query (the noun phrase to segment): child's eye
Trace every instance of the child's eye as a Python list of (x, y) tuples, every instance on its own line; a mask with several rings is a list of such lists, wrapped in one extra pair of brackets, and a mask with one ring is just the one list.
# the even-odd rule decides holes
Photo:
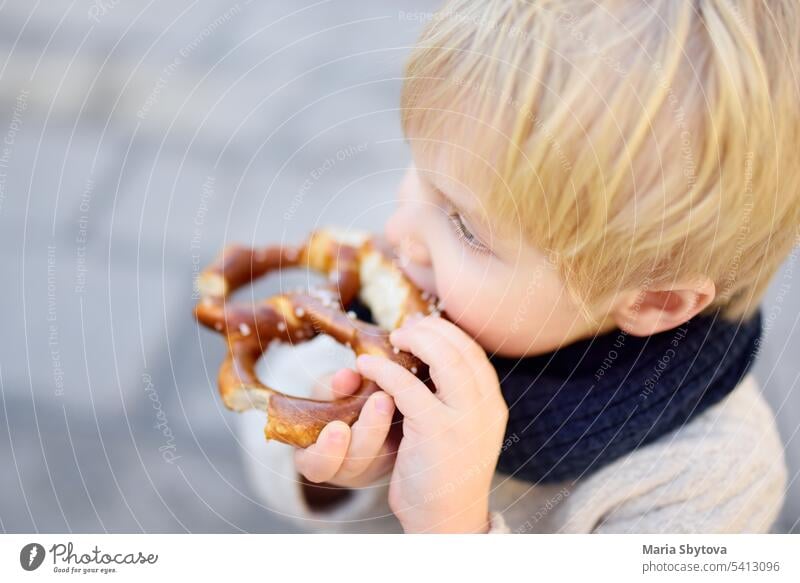
[(480, 253), (489, 253), (490, 249), (477, 238), (467, 227), (460, 213), (454, 211), (448, 212), (448, 217), (453, 225), (457, 235), (461, 240), (467, 244), (472, 251)]

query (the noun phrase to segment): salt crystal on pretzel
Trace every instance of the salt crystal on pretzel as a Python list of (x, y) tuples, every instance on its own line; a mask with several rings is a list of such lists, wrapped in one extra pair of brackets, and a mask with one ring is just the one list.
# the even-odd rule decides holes
[[(396, 265), (389, 253), (366, 233), (322, 229), (314, 232), (300, 247), (273, 246), (257, 249), (229, 246), (219, 259), (201, 273), (198, 282), (201, 299), (195, 307), (195, 317), (204, 325), (226, 336), (229, 351), (219, 371), (219, 390), (225, 405), (233, 410), (261, 409), (267, 413), (266, 437), (301, 447), (314, 443), (323, 427), (335, 419), (351, 424), (355, 422), (367, 397), (379, 388), (366, 378), (354, 395), (333, 401), (320, 401), (289, 396), (261, 383), (255, 372), (256, 362), (274, 339), (295, 342), (306, 341), (324, 332), (358, 354), (377, 354), (391, 359), (424, 379), (428, 368), (413, 355), (396, 349), (389, 343), (388, 334), (413, 313), (432, 313), (431, 297), (417, 289)], [(236, 303), (227, 300), (237, 289), (270, 272), (291, 267), (307, 268), (328, 275), (329, 285), (320, 289), (279, 294), (255, 304)], [(354, 318), (346, 310), (357, 295), (370, 309), (377, 326)]]

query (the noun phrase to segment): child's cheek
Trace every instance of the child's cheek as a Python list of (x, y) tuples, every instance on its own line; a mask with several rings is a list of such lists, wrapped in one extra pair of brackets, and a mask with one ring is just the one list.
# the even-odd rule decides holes
[(561, 334), (570, 328), (570, 323), (562, 312), (562, 302), (559, 298), (560, 287), (546, 275), (541, 277), (532, 277), (533, 269), (526, 269), (524, 278), (507, 266), (491, 263), (469, 262), (465, 257), (436, 269), (436, 276), (440, 297), (443, 302), (447, 316), (472, 337), (488, 352), (508, 356), (518, 356), (532, 352), (537, 353), (554, 349), (562, 340)]
[(457, 254), (456, 258), (443, 262), (436, 261), (436, 272), (437, 290), (447, 316), (480, 343), (482, 338), (491, 339), (492, 343), (496, 342), (506, 317), (503, 296), (502, 284), (498, 285), (502, 274), (493, 273), (483, 265), (476, 265), (468, 253)]

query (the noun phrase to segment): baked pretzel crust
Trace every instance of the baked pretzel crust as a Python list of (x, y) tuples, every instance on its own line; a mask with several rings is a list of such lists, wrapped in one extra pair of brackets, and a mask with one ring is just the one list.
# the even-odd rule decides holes
[[(375, 240), (362, 233), (338, 233), (330, 228), (316, 231), (300, 246), (272, 246), (256, 249), (236, 245), (227, 247), (219, 258), (200, 274), (197, 284), (201, 299), (195, 307), (195, 316), (200, 323), (226, 337), (228, 353), (219, 370), (218, 384), (223, 403), (233, 411), (242, 411), (254, 408), (267, 412), (266, 437), (299, 447), (312, 445), (326, 424), (337, 419), (350, 424), (355, 422), (367, 397), (378, 389), (374, 382), (365, 378), (356, 392), (348, 397), (332, 401), (321, 401), (290, 396), (263, 384), (255, 374), (256, 363), (273, 340), (294, 343), (307, 341), (320, 334), (327, 334), (356, 353), (386, 356), (421, 378), (427, 378), (427, 367), (413, 355), (393, 348), (389, 341), (389, 331), (400, 326), (409, 315), (416, 313), (430, 314), (438, 311), (435, 301), (416, 288)], [(279, 294), (256, 303), (230, 302), (229, 298), (236, 290), (258, 278), (277, 270), (293, 267), (310, 269), (328, 275), (328, 283), (322, 287)], [(344, 310), (358, 295), (371, 310), (377, 325), (358, 320), (353, 313)]]

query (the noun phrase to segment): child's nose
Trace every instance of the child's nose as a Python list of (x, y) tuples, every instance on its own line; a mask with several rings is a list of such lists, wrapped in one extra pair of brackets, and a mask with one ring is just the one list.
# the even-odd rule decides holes
[(385, 227), (385, 235), (387, 240), (402, 259), (424, 266), (430, 265), (431, 259), (426, 245), (420, 234), (416, 233), (415, 224), (402, 204), (389, 219)]

